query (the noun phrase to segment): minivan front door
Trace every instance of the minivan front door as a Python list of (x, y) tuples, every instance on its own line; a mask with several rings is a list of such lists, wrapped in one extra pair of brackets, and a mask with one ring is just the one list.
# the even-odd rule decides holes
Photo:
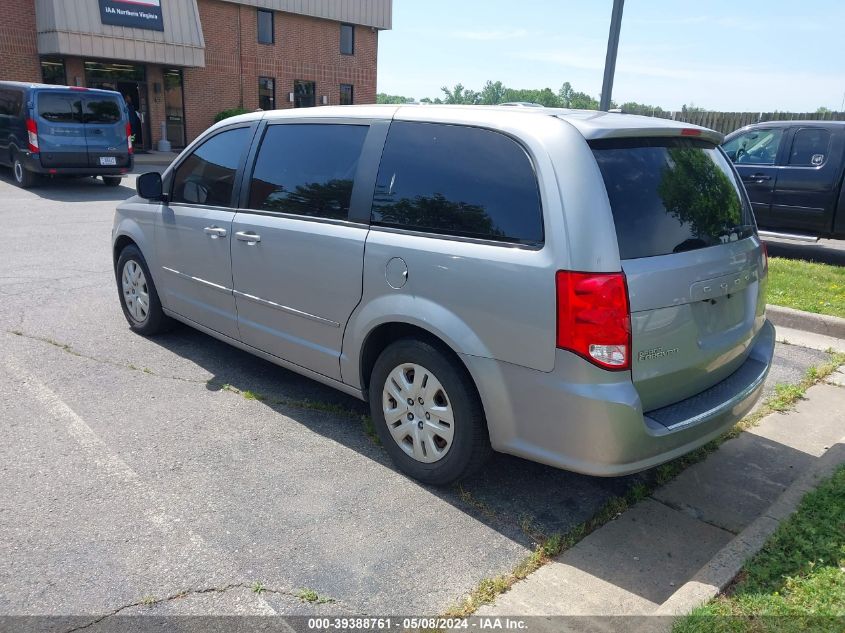
[(164, 306), (189, 320), (234, 339), (239, 337), (232, 283), (230, 244), (234, 212), (232, 205), (235, 187), (254, 129), (247, 126), (227, 129), (206, 140), (177, 167), (172, 177), (170, 202), (162, 207), (162, 213), (155, 231), (156, 252), (161, 271), (159, 285)]
[[(349, 221), (351, 202), (367, 198), (358, 172), (360, 159), (369, 128), (366, 124), (269, 124), (256, 159), (248, 191), (241, 196), (241, 208), (233, 221), (232, 268), (236, 303), (242, 341), (263, 351), (329, 377), (340, 380), (340, 356), (345, 323), (361, 299), (364, 250), (369, 225)], [(371, 180), (369, 201), (373, 197)]]

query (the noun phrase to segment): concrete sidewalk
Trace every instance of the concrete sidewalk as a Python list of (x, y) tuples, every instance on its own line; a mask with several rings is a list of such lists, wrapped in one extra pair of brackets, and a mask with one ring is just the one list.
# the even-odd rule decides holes
[[(842, 368), (823, 383), (812, 387), (793, 412), (769, 415), (756, 427), (727, 442), (705, 460), (693, 466), (628, 511), (596, 531), (502, 595), (494, 604), (480, 608), (476, 616), (636, 615), (682, 615), (713, 596), (731, 581), (746, 559), (759, 549), (781, 520), (792, 512), (803, 494), (845, 460), (845, 376)], [(554, 621), (549, 621), (549, 630), (554, 630)]]

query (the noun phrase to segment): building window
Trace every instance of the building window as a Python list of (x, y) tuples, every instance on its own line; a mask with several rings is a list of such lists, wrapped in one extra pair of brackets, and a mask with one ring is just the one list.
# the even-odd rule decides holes
[(258, 9), (257, 12), (257, 33), (258, 43), (271, 45), (274, 44), (274, 13), (271, 11)]
[(41, 58), (42, 81), (46, 84), (61, 85), (67, 85), (64, 60), (57, 58)]
[(294, 105), (296, 108), (309, 107), (314, 107), (316, 104), (315, 93), (316, 95), (316, 86), (314, 81), (308, 81), (296, 80), (294, 83)]
[(340, 105), (352, 105), (354, 102), (354, 86), (351, 84), (340, 84), (340, 99), (339, 101)]
[(258, 93), (259, 107), (263, 110), (271, 110), (275, 109), (275, 81), (273, 78), (263, 77), (259, 77), (259, 84)]
[(341, 24), (340, 39), (340, 53), (346, 55), (354, 55), (354, 25), (348, 24)]

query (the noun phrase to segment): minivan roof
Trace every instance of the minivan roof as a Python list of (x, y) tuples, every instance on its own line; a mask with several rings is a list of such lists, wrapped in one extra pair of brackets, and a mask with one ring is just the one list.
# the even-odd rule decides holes
[(398, 105), (377, 105), (327, 106), (312, 108), (263, 111), (245, 114), (225, 121), (230, 122), (261, 119), (276, 120), (288, 118), (358, 118), (381, 119), (402, 118), (403, 114), (413, 115), (416, 120), (422, 113), (433, 120), (441, 119), (445, 122), (470, 124), (490, 121), (491, 115), (504, 118), (511, 124), (518, 123), (520, 117), (556, 117), (572, 125), (588, 140), (607, 138), (654, 136), (666, 137), (681, 136), (698, 137), (714, 143), (721, 143), (724, 137), (721, 133), (700, 126), (654, 117), (589, 110), (535, 107), (455, 105), (430, 105), (416, 104)]
[(11, 87), (27, 89), (36, 89), (40, 90), (45, 89), (62, 91), (63, 90), (96, 93), (114, 95), (121, 95), (116, 91), (100, 89), (79, 87), (27, 82), (5, 81), (0, 81), (0, 87)]

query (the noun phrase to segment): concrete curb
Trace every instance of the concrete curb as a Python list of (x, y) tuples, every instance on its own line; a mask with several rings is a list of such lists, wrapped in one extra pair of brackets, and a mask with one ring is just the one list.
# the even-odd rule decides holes
[(817, 314), (774, 305), (767, 305), (767, 316), (772, 323), (777, 326), (812, 332), (845, 340), (845, 319), (837, 317)]
[(682, 586), (655, 611), (653, 615), (682, 616), (716, 596), (736, 577), (745, 562), (759, 551), (781, 522), (794, 512), (805, 494), (815, 489), (821, 480), (831, 475), (841, 463), (845, 463), (845, 436), (814, 463), (813, 467), (804, 473), (786, 489), (770, 507), (723, 548), (690, 580)]

